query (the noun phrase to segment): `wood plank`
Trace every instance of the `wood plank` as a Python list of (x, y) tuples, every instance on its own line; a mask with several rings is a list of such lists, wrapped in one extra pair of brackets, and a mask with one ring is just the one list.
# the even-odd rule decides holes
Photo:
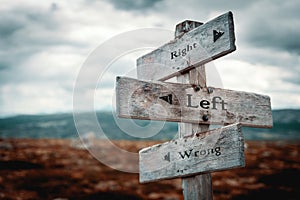
[(125, 77), (117, 77), (116, 92), (117, 113), (119, 117), (150, 120), (158, 120), (178, 122), (209, 124), (216, 124), (223, 125), (236, 123), (240, 123), (244, 126), (267, 128), (271, 128), (273, 124), (272, 119), (272, 114), (270, 100), (269, 96), (252, 93), (215, 88), (202, 88), (196, 85), (187, 84), (171, 83), (155, 81), (143, 81)]
[(211, 172), (229, 169), (237, 167), (241, 167), (245, 165), (244, 150), (244, 141), (240, 124), (235, 124), (195, 135), (177, 139), (140, 150), (139, 154), (140, 170), (140, 183), (179, 177), (184, 177), (202, 173)]
[(235, 42), (233, 16), (231, 12), (228, 12), (196, 28), (173, 40), (150, 53), (138, 58), (137, 63), (137, 71), (139, 79), (152, 80), (166, 80), (186, 71), (232, 52), (236, 49)]
[[(191, 199), (211, 200), (213, 199), (212, 180), (210, 172), (203, 174), (199, 174), (195, 176), (186, 177), (182, 178), (182, 187), (183, 191), (184, 199)], [(205, 66), (203, 65), (198, 68), (191, 70), (187, 73), (183, 75), (177, 76), (177, 83), (187, 83), (196, 85), (200, 85), (202, 87), (206, 87), (206, 73)], [(178, 138), (185, 137), (197, 133), (207, 132), (209, 129), (209, 125), (201, 125), (197, 123), (179, 123), (178, 134)]]

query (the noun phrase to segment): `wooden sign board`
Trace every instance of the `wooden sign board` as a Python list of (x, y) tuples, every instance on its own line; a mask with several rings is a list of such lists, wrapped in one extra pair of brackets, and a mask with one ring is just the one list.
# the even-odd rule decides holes
[(173, 40), (152, 52), (141, 57), (137, 61), (137, 71), (139, 79), (150, 80), (166, 80), (185, 71), (203, 64), (232, 52), (236, 49), (235, 42), (234, 29), (233, 16), (231, 12), (228, 12), (186, 33), (181, 37)]
[(228, 90), (217, 88), (200, 88), (196, 86), (188, 84), (171, 83), (155, 81), (157, 82), (144, 81), (123, 77), (117, 77), (116, 92), (117, 113), (119, 117), (149, 120), (158, 120), (178, 122), (196, 123), (205, 124), (217, 124), (222, 125), (240, 123), (244, 126), (267, 128), (271, 128), (273, 124), (272, 119), (272, 114), (269, 96), (237, 91)]
[(181, 138), (168, 142), (143, 149), (139, 152), (140, 172), (140, 182), (146, 182), (194, 175), (200, 173), (205, 173), (229, 169), (239, 167), (243, 167), (245, 164), (244, 151), (244, 140), (241, 132), (241, 128), (239, 124), (234, 124), (228, 126), (202, 133), (196, 134), (192, 136)]

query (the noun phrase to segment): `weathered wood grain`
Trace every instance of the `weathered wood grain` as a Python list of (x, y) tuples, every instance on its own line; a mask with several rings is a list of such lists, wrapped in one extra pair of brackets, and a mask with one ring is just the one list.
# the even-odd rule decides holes
[(244, 126), (268, 128), (272, 127), (272, 114), (270, 100), (269, 96), (252, 93), (228, 90), (217, 88), (202, 88), (196, 85), (161, 82), (157, 81), (142, 81), (130, 78), (122, 77), (117, 77), (116, 92), (117, 113), (119, 117), (152, 120), (158, 120), (178, 122), (209, 124), (216, 124), (223, 125), (236, 123), (240, 123)]
[[(212, 180), (210, 172), (204, 174), (200, 174), (193, 176), (186, 177), (182, 178), (182, 187), (183, 191), (184, 199), (197, 200), (213, 200)], [(187, 83), (196, 85), (200, 85), (202, 87), (206, 87), (206, 73), (205, 66), (203, 65), (196, 69), (192, 69), (188, 73), (177, 76), (177, 83)], [(198, 132), (201, 134), (203, 132), (207, 132), (209, 129), (209, 125), (203, 125), (196, 123), (190, 124), (192, 123), (179, 123), (178, 132), (178, 138), (186, 137), (187, 136), (192, 135)]]
[(183, 72), (225, 55), (232, 52), (236, 49), (235, 43), (234, 26), (232, 13), (228, 12), (180, 36), (152, 52), (141, 57), (137, 61), (137, 71), (139, 79), (152, 80), (166, 80)]
[(244, 152), (244, 140), (241, 131), (241, 126), (238, 124), (233, 124), (228, 126), (213, 130), (203, 133), (174, 140), (143, 149), (139, 152), (140, 172), (140, 182), (147, 182), (178, 177), (182, 177), (194, 175), (200, 173), (217, 171), (229, 169), (237, 167), (241, 167), (245, 165)]

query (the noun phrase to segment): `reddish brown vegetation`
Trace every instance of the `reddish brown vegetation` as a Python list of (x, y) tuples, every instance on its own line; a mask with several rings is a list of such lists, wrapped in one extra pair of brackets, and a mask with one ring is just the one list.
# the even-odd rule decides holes
[[(72, 147), (72, 141), (68, 140), (53, 140), (12, 139), (8, 140), (0, 140), (0, 199), (77, 199), (108, 199), (112, 200), (123, 199), (128, 199), (132, 200), (139, 199), (182, 199), (181, 184), (181, 179), (169, 180), (146, 184), (139, 184), (138, 179), (138, 174), (134, 174), (126, 173), (114, 170), (102, 164), (91, 156), (88, 151)], [(299, 144), (295, 143), (275, 142), (247, 142), (246, 155), (246, 167), (244, 168), (213, 173), (213, 181), (214, 199), (270, 199), (299, 199), (300, 195), (300, 185), (298, 180), (300, 176), (300, 171)], [(140, 148), (154, 144), (154, 142), (117, 141), (114, 143), (122, 148), (136, 153)]]

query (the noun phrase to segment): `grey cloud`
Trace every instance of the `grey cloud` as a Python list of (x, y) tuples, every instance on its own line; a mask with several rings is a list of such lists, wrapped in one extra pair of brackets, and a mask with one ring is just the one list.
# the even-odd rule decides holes
[[(300, 2), (293, 1), (283, 2), (271, 4), (267, 0), (255, 3), (252, 8), (237, 16), (241, 19), (238, 24), (240, 33), (236, 31), (238, 47), (238, 52), (234, 55), (235, 59), (243, 60), (255, 64), (263, 64), (276, 67), (281, 70), (285, 75), (281, 77), (282, 84), (286, 84), (292, 87), (299, 87), (300, 62), (299, 58), (300, 52), (300, 41), (298, 37), (300, 36), (300, 14), (298, 10), (300, 6)], [(245, 15), (250, 16), (248, 19)]]
[(41, 9), (38, 5), (34, 6), (26, 6), (21, 4), (11, 7), (8, 6), (6, 10), (1, 10), (0, 15), (0, 57), (2, 65), (12, 65), (24, 58), (28, 58), (35, 53), (52, 46), (61, 46), (66, 45), (72, 47), (72, 48), (85, 45), (66, 37), (64, 34), (69, 27), (65, 20), (56, 15), (60, 9), (58, 3), (48, 3), (48, 9), (42, 6)]
[[(0, 29), (1, 41), (0, 39), (1, 48), (8, 48), (12, 47), (14, 48), (22, 46), (29, 45), (32, 47), (40, 43), (43, 45), (49, 45), (49, 43), (54, 43), (58, 44), (64, 41), (61, 40), (58, 40), (59, 39), (54, 37), (46, 38), (41, 35), (45, 32), (53, 33), (52, 36), (55, 36), (54, 32), (61, 28), (60, 22), (54, 18), (52, 12), (45, 12), (37, 10), (30, 10), (25, 8), (19, 7), (9, 11), (0, 13)], [(36, 37), (37, 34), (40, 37)], [(55, 39), (59, 41), (55, 41)]]
[(59, 10), (60, 11), (58, 4), (53, 3), (49, 5), (49, 9), (47, 10), (36, 7), (32, 8), (32, 9), (22, 6), (15, 7), (10, 10), (0, 12), (0, 51), (6, 51), (8, 50), (21, 52), (34, 52), (42, 50), (46, 47), (55, 46), (60, 46), (64, 45), (72, 47), (85, 47), (88, 45), (81, 42), (73, 40), (68, 37), (63, 33), (69, 31), (70, 26), (64, 21), (67, 19), (63, 19), (58, 15), (56, 15)]
[[(0, 72), (8, 69), (9, 67), (9, 66), (6, 62), (2, 61), (0, 61)], [(1, 78), (1, 74), (0, 76)]]
[[(295, 74), (291, 75), (291, 76), (287, 78), (283, 78), (283, 81), (296, 85), (298, 85), (299, 87), (300, 83), (300, 82), (298, 74)], [(296, 91), (294, 92), (299, 92), (300, 94), (300, 91)]]
[[(235, 9), (243, 9), (249, 7), (256, 2), (254, 1), (236, 1), (232, 2), (226, 1), (215, 1), (197, 0), (193, 0), (192, 3), (190, 3), (193, 7), (196, 6), (202, 11), (203, 10), (214, 10), (223, 11)], [(186, 2), (190, 2), (188, 1), (183, 1)]]
[[(28, 38), (28, 36), (21, 33), (23, 32), (31, 26), (36, 19), (34, 18), (40, 18), (41, 16), (36, 15), (31, 11), (27, 11), (19, 9), (13, 9), (15, 10), (6, 11), (2, 11), (0, 15), (0, 32), (1, 38), (0, 42), (2, 50), (6, 49), (12, 46), (16, 47), (17, 46), (24, 41), (24, 39)], [(37, 19), (40, 20), (41, 22), (41, 19)], [(46, 22), (42, 23), (45, 24)]]
[[(276, 50), (286, 51), (292, 53), (300, 55), (300, 42), (299, 38), (300, 34), (300, 20), (299, 22), (300, 15), (299, 11), (300, 3), (299, 1), (281, 1), (281, 3), (274, 2), (274, 5), (269, 3), (269, 7), (268, 9), (264, 3), (258, 3), (256, 9), (252, 11), (253, 15), (249, 19), (244, 27), (247, 31), (244, 32), (246, 41), (254, 46), (260, 47), (269, 48)], [(266, 9), (262, 10), (261, 6), (262, 7), (266, 7)]]
[(1, 40), (7, 39), (7, 38), (11, 37), (14, 33), (23, 28), (23, 25), (21, 23), (17, 22), (12, 19), (3, 19), (1, 16), (0, 25), (0, 34)]
[[(264, 23), (265, 22), (260, 22), (262, 23), (252, 26), (257, 31), (251, 32), (252, 34), (248, 36), (248, 41), (254, 45), (256, 45), (259, 47), (263, 47), (274, 48), (280, 50), (286, 51), (300, 55), (300, 42), (299, 38), (300, 34), (300, 28), (298, 30), (293, 27), (300, 27), (300, 24), (300, 23), (296, 24), (290, 24), (290, 26), (275, 24), (268, 24), (268, 22)], [(285, 22), (288, 23), (290, 22)]]
[(52, 3), (50, 7), (50, 10), (53, 11), (57, 11), (59, 8), (57, 3)]
[[(52, 46), (61, 46), (63, 45), (73, 47), (84, 47), (85, 45), (70, 39), (63, 34), (67, 27), (63, 20), (55, 16), (55, 12), (59, 10), (58, 5), (51, 3), (48, 10), (39, 9), (38, 7), (32, 8), (25, 7), (21, 5), (20, 6), (9, 9), (0, 12), (0, 69), (2, 71), (8, 71), (13, 68), (12, 72), (24, 61), (37, 53), (46, 49)], [(15, 79), (15, 77), (4, 77), (4, 73), (0, 73), (1, 83), (5, 80)]]
[(136, 10), (147, 10), (153, 8), (157, 3), (163, 1), (161, 0), (126, 0), (109, 0), (108, 2), (112, 3), (113, 5), (116, 9), (125, 10), (133, 11)]

